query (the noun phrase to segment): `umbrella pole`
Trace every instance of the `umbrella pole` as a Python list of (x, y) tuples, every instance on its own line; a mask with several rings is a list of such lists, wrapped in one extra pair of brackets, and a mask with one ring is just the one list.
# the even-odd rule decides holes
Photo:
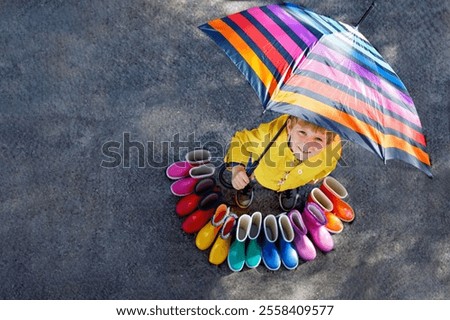
[(355, 29), (358, 29), (360, 24), (363, 22), (370, 12), (374, 7), (375, 5), (375, 1), (372, 2), (372, 3), (360, 19), (357, 23), (355, 27)]
[(261, 155), (260, 155), (256, 161), (250, 164), (249, 165), (246, 170), (247, 175), (250, 177), (254, 171), (257, 167), (259, 163), (264, 156), (276, 140), (286, 127), (287, 125), (287, 119), (286, 121), (283, 125), (278, 131), (270, 142), (265, 148)]

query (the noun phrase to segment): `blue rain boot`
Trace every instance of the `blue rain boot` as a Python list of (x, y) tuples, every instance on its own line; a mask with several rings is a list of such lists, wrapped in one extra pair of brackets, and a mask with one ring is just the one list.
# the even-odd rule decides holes
[(283, 264), (287, 269), (292, 270), (298, 267), (299, 263), (298, 255), (294, 247), (292, 242), (294, 239), (295, 234), (289, 218), (286, 214), (281, 214), (278, 218), (278, 223), (280, 231), (280, 235), (279, 239), (280, 245), (280, 250), (281, 260)]
[(262, 249), (262, 260), (264, 264), (269, 270), (274, 271), (278, 270), (281, 265), (281, 260), (279, 252), (277, 247), (276, 242), (278, 238), (278, 230), (276, 218), (271, 214), (266, 216), (263, 223), (263, 227), (265, 236), (264, 243)]

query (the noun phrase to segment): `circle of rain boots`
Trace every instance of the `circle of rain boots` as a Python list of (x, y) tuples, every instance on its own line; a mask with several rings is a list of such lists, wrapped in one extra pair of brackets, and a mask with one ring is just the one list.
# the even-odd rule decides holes
[(343, 222), (350, 222), (354, 220), (355, 215), (351, 206), (347, 203), (348, 193), (346, 189), (341, 183), (331, 176), (326, 177), (318, 188), (313, 188), (308, 196), (302, 213), (295, 209), (277, 215), (269, 214), (264, 217), (259, 210), (251, 214), (243, 214), (239, 216), (231, 212), (231, 208), (221, 201), (221, 192), (214, 179), (215, 167), (210, 163), (211, 155), (208, 150), (195, 150), (186, 154), (185, 161), (175, 162), (166, 169), (166, 176), (173, 181), (170, 189), (173, 194), (180, 197), (176, 205), (176, 212), (179, 217), (185, 218), (182, 224), (182, 231), (195, 235), (195, 244), (198, 249), (204, 251), (210, 249), (208, 260), (212, 265), (220, 265), (226, 261), (230, 270), (236, 272), (243, 270), (245, 266), (250, 269), (257, 268), (262, 262), (269, 271), (277, 271), (283, 266), (288, 270), (295, 270), (302, 261), (307, 262), (317, 258), (317, 250), (327, 253), (335, 249), (332, 234), (341, 233), (344, 227)]

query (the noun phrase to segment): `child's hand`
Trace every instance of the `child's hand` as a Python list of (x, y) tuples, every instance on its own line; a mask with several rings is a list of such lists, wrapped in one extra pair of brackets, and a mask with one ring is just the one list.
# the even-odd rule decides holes
[(250, 180), (246, 173), (245, 168), (241, 165), (237, 165), (232, 168), (232, 185), (236, 190), (240, 190), (244, 188), (249, 184)]

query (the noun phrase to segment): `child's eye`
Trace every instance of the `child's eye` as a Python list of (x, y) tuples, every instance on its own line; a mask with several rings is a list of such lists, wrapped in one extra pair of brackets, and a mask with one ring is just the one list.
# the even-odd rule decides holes
[(306, 135), (306, 132), (302, 130), (299, 130), (298, 133), (302, 135)]
[(318, 142), (323, 142), (323, 139), (319, 137), (316, 137), (314, 140)]

